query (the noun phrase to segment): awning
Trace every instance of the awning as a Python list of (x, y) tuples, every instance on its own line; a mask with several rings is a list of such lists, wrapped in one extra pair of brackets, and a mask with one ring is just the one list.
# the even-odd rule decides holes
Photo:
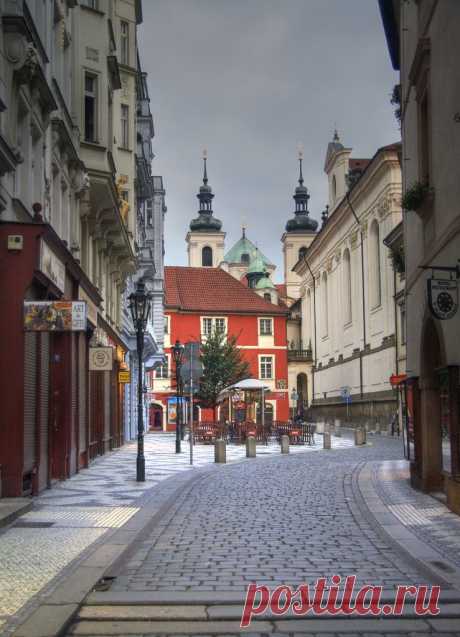
[(393, 388), (397, 387), (406, 381), (408, 375), (404, 374), (400, 374), (398, 375), (394, 374), (390, 376), (390, 383)]
[(256, 391), (269, 390), (270, 388), (262, 381), (255, 379), (250, 378), (238, 382), (227, 387), (221, 391), (218, 397), (219, 402), (225, 398), (233, 391)]

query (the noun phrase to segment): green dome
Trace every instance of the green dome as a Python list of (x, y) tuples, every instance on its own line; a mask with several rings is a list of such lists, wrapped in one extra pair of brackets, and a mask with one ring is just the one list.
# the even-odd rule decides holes
[(250, 263), (248, 270), (248, 274), (265, 274), (266, 270), (266, 267), (263, 259), (261, 253), (257, 250)]
[(267, 273), (265, 273), (265, 274), (257, 283), (255, 289), (276, 289), (275, 286), (272, 281), (269, 277)]
[(257, 248), (244, 234), (237, 242), (225, 255), (224, 260), (228, 263), (248, 263), (243, 258), (244, 255), (248, 255), (249, 259), (249, 263), (251, 263), (257, 251), (260, 254), (266, 267), (273, 267), (273, 263), (262, 253)]

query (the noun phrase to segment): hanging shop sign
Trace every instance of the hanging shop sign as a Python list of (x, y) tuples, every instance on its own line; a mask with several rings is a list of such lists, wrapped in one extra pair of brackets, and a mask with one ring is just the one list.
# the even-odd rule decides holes
[(24, 301), (24, 330), (29, 331), (59, 332), (72, 331), (85, 331), (87, 326), (86, 303), (82, 301)]
[(124, 384), (129, 384), (131, 381), (131, 375), (130, 370), (120, 370), (118, 376), (118, 382)]
[(437, 279), (433, 277), (427, 280), (427, 284), (428, 302), (431, 313), (437, 318), (441, 320), (445, 320), (453, 318), (456, 314), (458, 309), (458, 280), (452, 279)]
[(113, 366), (113, 347), (89, 347), (89, 371), (111, 371)]
[(65, 293), (65, 264), (58, 258), (45, 241), (41, 241), (39, 260), (39, 270), (48, 277), (61, 292)]
[(98, 312), (96, 304), (91, 300), (89, 296), (80, 285), (78, 293), (78, 298), (81, 300), (86, 302), (87, 306), (87, 318), (90, 323), (95, 327), (97, 326), (97, 322)]

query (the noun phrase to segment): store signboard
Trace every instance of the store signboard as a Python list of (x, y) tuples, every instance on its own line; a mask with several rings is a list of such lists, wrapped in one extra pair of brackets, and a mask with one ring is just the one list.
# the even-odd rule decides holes
[(86, 307), (86, 303), (82, 301), (24, 301), (24, 330), (29, 331), (59, 332), (72, 331), (85, 331), (87, 326)]
[(96, 304), (91, 300), (89, 296), (82, 287), (79, 287), (79, 291), (78, 296), (79, 299), (86, 302), (87, 306), (87, 318), (90, 323), (95, 327), (97, 326), (97, 322), (98, 312)]
[(121, 370), (123, 371), (119, 371), (118, 378), (119, 383), (129, 384), (131, 381), (131, 375), (130, 370)]
[(111, 371), (113, 367), (113, 347), (90, 347), (89, 350), (89, 371)]
[(49, 278), (59, 290), (63, 293), (65, 292), (65, 264), (58, 258), (45, 241), (41, 240), (41, 244), (39, 260), (39, 270)]

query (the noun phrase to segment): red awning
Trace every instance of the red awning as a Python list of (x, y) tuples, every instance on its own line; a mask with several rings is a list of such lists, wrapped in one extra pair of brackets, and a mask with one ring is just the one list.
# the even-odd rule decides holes
[(395, 388), (401, 384), (407, 379), (407, 375), (405, 374), (400, 374), (398, 375), (394, 374), (390, 376), (390, 383), (393, 388)]

